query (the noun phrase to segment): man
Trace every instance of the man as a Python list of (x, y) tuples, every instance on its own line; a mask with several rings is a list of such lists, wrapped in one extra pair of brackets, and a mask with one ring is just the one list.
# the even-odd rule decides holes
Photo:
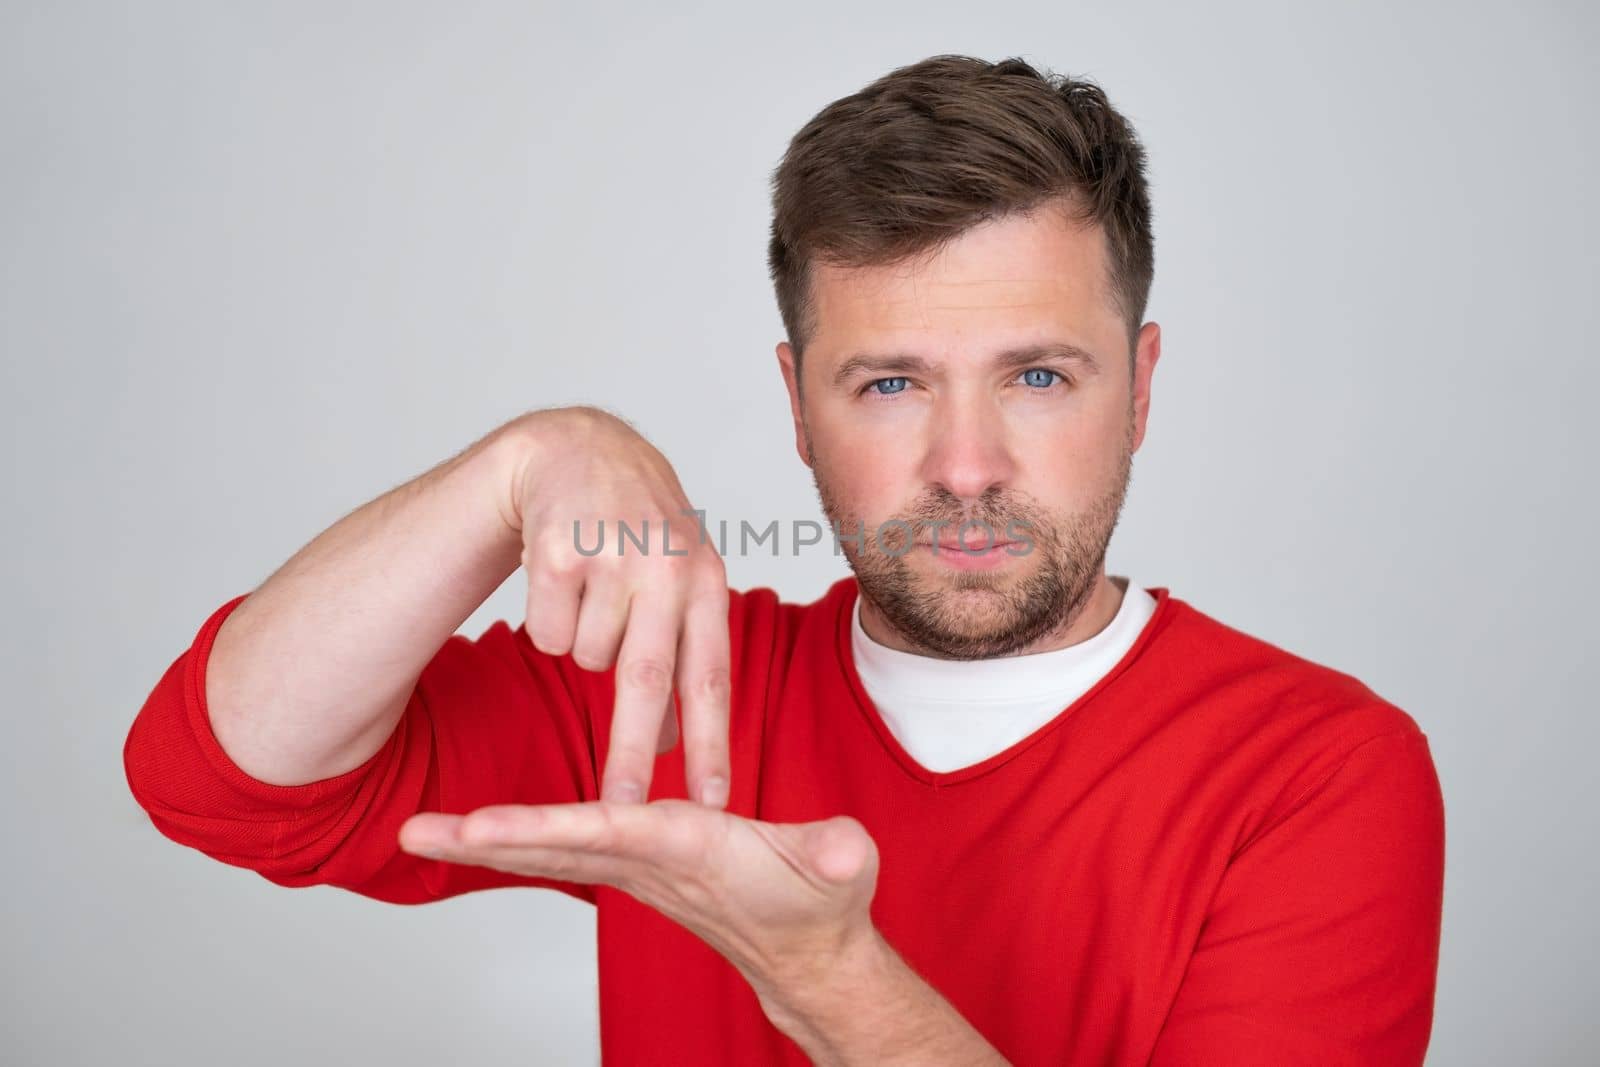
[[(1161, 333), (1142, 319), (1154, 265), (1143, 149), (1095, 85), (1042, 75), (1025, 63), (940, 56), (897, 70), (826, 108), (796, 135), (775, 175), (770, 263), (788, 339), (777, 347), (800, 451), (853, 573), (812, 604), (781, 603), (771, 589), (728, 590), (718, 548), (664, 458), (619, 418), (590, 408), (532, 411), (330, 527), (256, 589), (216, 609), (133, 722), (124, 755), (131, 788), (163, 834), (287, 886), (335, 884), (380, 900), (413, 904), (497, 886), (551, 887), (597, 906), (602, 1050), (606, 1063), (1419, 1064), (1431, 1024), (1442, 888), (1443, 810), (1426, 739), (1409, 716), (1353, 678), (1225, 626), (1167, 591), (1104, 574), (1105, 555), (1145, 431)], [(453, 632), (521, 564), (529, 578), (526, 626), (496, 623), (474, 641)], [(652, 515), (659, 544), (595, 552), (576, 534)]]

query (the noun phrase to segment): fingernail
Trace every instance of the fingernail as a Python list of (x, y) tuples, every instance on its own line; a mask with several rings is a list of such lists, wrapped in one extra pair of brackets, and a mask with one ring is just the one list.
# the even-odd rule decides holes
[(701, 803), (707, 806), (720, 807), (727, 801), (727, 780), (720, 776), (713, 776), (702, 783), (700, 794)]

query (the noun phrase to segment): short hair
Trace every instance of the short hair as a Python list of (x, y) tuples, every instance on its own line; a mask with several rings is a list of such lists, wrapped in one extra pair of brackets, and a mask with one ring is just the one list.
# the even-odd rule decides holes
[(934, 252), (976, 224), (1057, 202), (1080, 224), (1098, 223), (1105, 236), (1109, 277), (1104, 280), (1106, 292), (1126, 324), (1130, 361), (1153, 279), (1154, 258), (1145, 151), (1130, 124), (1092, 81), (1041, 72), (1019, 57), (990, 62), (966, 55), (940, 54), (897, 69), (825, 107), (794, 135), (771, 179), (773, 213), (767, 261), (784, 327), (798, 360), (817, 327), (810, 285), (813, 262), (845, 267), (879, 266)]

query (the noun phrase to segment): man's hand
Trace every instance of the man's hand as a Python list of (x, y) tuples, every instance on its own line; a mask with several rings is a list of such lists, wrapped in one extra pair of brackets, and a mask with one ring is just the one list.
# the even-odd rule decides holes
[[(682, 699), (686, 777), (693, 797), (715, 808), (727, 802), (730, 779), (728, 747), (730, 650), (726, 573), (722, 559), (707, 541), (672, 468), (660, 452), (621, 419), (597, 408), (577, 407), (534, 411), (519, 423), (522, 462), (516, 463), (502, 518), (523, 537), (522, 563), (528, 578), (526, 632), (536, 648), (553, 655), (571, 654), (580, 667), (599, 672), (615, 664), (616, 700), (600, 796), (607, 801), (630, 802), (647, 799), (655, 758), (678, 742), (678, 725), (673, 707), (674, 687)], [(618, 522), (626, 522), (632, 539), (623, 539)]]
[(404, 850), (450, 861), (621, 889), (687, 928), (729, 960), (766, 1002), (782, 999), (788, 989), (812, 984), (858, 954), (876, 935), (868, 910), (876, 888), (878, 849), (861, 823), (845, 815), (810, 823), (777, 824), (747, 819), (676, 798), (639, 805), (603, 801), (538, 806), (493, 805), (462, 815), (423, 812), (405, 821), (399, 839)]
[(640, 805), (602, 801), (537, 806), (491, 805), (464, 815), (421, 812), (400, 828), (400, 847), (421, 855), (518, 873), (619, 888), (680, 924), (724, 956), (752, 986), (769, 1021), (797, 1043), (819, 1067), (1001, 1065), (1007, 1062), (959, 1012), (905, 963), (876, 929), (869, 914), (880, 866), (877, 847), (861, 822), (844, 815), (816, 822), (778, 824), (743, 818), (675, 798)]

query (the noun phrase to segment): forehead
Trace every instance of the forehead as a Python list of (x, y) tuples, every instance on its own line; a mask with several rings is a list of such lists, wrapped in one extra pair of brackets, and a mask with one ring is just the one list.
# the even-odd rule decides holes
[(811, 278), (816, 311), (816, 330), (809, 347), (836, 355), (859, 345), (890, 341), (932, 347), (944, 339), (994, 340), (997, 344), (1052, 332), (1069, 332), (1081, 343), (1114, 341), (1123, 329), (1108, 297), (1103, 230), (1097, 225), (1082, 226), (1056, 210), (1042, 210), (1030, 216), (1014, 215), (986, 222), (965, 232), (935, 252), (890, 265), (848, 268), (817, 263)]

